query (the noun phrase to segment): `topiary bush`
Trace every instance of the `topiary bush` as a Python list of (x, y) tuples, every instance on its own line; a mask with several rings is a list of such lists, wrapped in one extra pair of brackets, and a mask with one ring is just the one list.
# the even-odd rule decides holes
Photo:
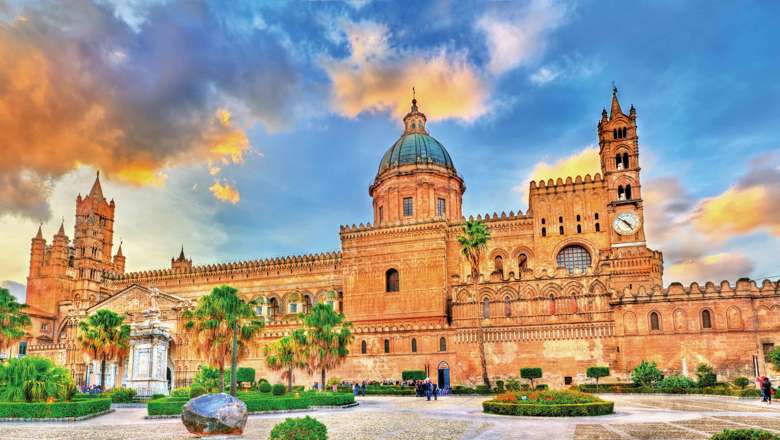
[(116, 388), (109, 393), (112, 403), (132, 403), (136, 395), (136, 390), (129, 388), (122, 387), (120, 388)]
[(727, 429), (715, 434), (709, 439), (713, 440), (780, 440), (780, 435), (761, 430), (751, 429)]
[(680, 375), (674, 375), (663, 378), (657, 385), (658, 390), (665, 393), (671, 393), (682, 394), (686, 393), (691, 389), (695, 387), (696, 383), (688, 377)]
[(610, 372), (608, 367), (598, 366), (594, 366), (586, 368), (586, 376), (589, 378), (594, 378), (596, 381), (596, 390), (598, 391), (599, 378), (610, 376)]
[(202, 395), (207, 394), (207, 390), (202, 386), (199, 384), (193, 384), (190, 390), (188, 397), (191, 399), (195, 398)]
[(269, 393), (272, 391), (272, 387), (270, 383), (266, 381), (264, 381), (259, 383), (258, 387), (258, 391), (262, 393)]
[(662, 375), (655, 362), (643, 361), (631, 372), (631, 379), (635, 384), (643, 386), (653, 386), (662, 379)]
[(697, 368), (696, 373), (698, 380), (698, 387), (704, 387), (715, 386), (717, 379), (713, 367), (707, 364), (700, 364)]
[(190, 395), (190, 387), (176, 387), (178, 388), (174, 388), (171, 392), (171, 397), (189, 397)]
[(550, 387), (546, 384), (537, 384), (535, 388), (536, 391), (543, 391), (548, 389)]
[(503, 393), (505, 390), (505, 382), (502, 380), (497, 380), (495, 381), (496, 385), (496, 392), (499, 393)]
[(476, 394), (486, 395), (492, 393), (492, 390), (486, 385), (477, 385), (475, 389)]
[(282, 384), (274, 384), (272, 387), (272, 394), (278, 396), (284, 395), (286, 391), (286, 386)]
[(534, 380), (542, 377), (542, 369), (537, 367), (531, 368), (521, 368), (520, 372), (520, 376), (524, 379), (530, 380), (532, 388), (534, 385)]
[(240, 367), (237, 371), (237, 382), (254, 383), (256, 374), (255, 369), (248, 367)]
[(422, 380), (426, 379), (426, 374), (424, 370), (406, 370), (402, 372), (402, 380), (406, 381), (409, 380)]
[(506, 381), (506, 389), (510, 391), (518, 391), (521, 389), (521, 385), (520, 381), (516, 378), (512, 377), (508, 377)]
[(735, 378), (733, 382), (735, 386), (736, 386), (742, 389), (746, 388), (750, 383), (750, 380), (746, 377), (741, 376), (736, 378)]
[(327, 429), (325, 425), (310, 416), (300, 418), (288, 418), (283, 422), (275, 425), (270, 434), (269, 440), (327, 440)]

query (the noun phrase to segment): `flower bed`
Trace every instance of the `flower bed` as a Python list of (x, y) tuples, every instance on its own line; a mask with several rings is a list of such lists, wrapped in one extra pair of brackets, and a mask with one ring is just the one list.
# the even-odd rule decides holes
[(556, 417), (571, 416), (591, 416), (611, 414), (614, 409), (614, 403), (600, 399), (593, 395), (572, 391), (536, 391), (532, 392), (510, 392), (499, 395), (496, 399), (483, 402), (483, 412), (503, 415)]
[(66, 402), (56, 402), (52, 403), (0, 402), (0, 418), (39, 419), (45, 419), (76, 418), (101, 413), (109, 410), (111, 406), (111, 400), (106, 398), (88, 399)]

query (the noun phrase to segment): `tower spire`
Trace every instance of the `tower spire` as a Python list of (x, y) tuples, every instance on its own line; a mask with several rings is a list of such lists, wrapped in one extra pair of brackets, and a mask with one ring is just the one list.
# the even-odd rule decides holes
[(178, 259), (182, 261), (185, 260), (185, 255), (183, 249), (183, 245), (182, 243), (180, 254)]
[(123, 256), (122, 249), (122, 245), (123, 243), (121, 239), (120, 242), (117, 252), (116, 256)]
[(98, 169), (97, 173), (96, 178), (90, 191), (89, 196), (90, 197), (94, 197), (99, 199), (103, 199), (104, 198), (100, 181), (99, 176), (100, 178), (100, 172)]
[(39, 224), (39, 227), (37, 233), (35, 237), (37, 239), (43, 239), (42, 230), (42, 224)]
[(623, 114), (617, 97), (618, 91), (617, 87), (615, 86), (613, 81), (613, 89), (611, 107), (610, 116), (610, 120), (619, 114)]
[(61, 224), (57, 233), (58, 236), (63, 236), (65, 235), (64, 226), (64, 216), (61, 221)]

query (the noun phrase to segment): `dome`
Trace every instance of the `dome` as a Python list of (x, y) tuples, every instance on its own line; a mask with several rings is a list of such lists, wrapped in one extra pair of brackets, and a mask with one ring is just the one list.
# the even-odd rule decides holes
[(434, 164), (442, 166), (455, 171), (455, 167), (449, 154), (441, 143), (430, 135), (423, 133), (405, 133), (390, 147), (384, 155), (380, 163), (378, 174), (390, 168), (410, 164)]

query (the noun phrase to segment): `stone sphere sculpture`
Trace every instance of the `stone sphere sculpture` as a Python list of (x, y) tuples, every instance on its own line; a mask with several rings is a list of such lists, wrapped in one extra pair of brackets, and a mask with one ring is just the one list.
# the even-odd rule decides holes
[(223, 435), (228, 434), (241, 435), (247, 422), (247, 408), (245, 403), (238, 399), (227, 394), (221, 393), (219, 394), (205, 394), (192, 399), (186, 403), (182, 410), (181, 418), (184, 425), (190, 433), (198, 435)]

